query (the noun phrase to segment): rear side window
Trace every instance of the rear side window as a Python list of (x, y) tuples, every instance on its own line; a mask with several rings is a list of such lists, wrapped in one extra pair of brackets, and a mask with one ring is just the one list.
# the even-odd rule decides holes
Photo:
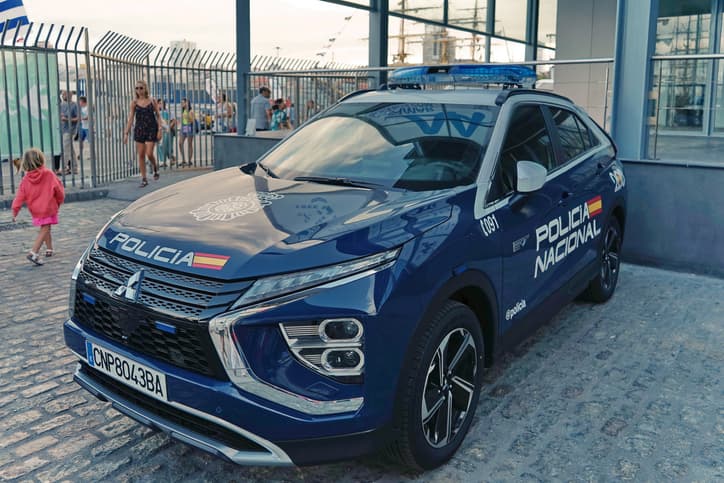
[(557, 130), (561, 145), (562, 157), (559, 164), (562, 165), (575, 158), (587, 151), (597, 144), (598, 142), (584, 123), (575, 113), (565, 109), (549, 107), (551, 115)]
[(516, 108), (512, 116), (501, 152), (488, 201), (492, 202), (503, 197), (515, 189), (516, 183), (517, 162), (522, 160), (535, 162), (542, 165), (549, 171), (555, 168), (555, 158), (551, 140), (542, 111), (538, 105), (524, 105)]

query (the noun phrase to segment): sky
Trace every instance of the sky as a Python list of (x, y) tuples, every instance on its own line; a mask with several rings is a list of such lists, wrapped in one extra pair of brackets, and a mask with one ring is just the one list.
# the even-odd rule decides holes
[[(130, 36), (165, 48), (171, 40), (188, 40), (196, 42), (198, 49), (226, 52), (235, 52), (235, 0), (23, 0), (30, 21), (61, 24), (88, 28), (92, 45), (109, 30)], [(367, 40), (368, 16), (365, 11), (331, 4), (317, 0), (251, 0), (251, 23), (252, 55), (276, 56), (315, 60), (322, 59), (348, 64), (363, 65), (367, 63)]]

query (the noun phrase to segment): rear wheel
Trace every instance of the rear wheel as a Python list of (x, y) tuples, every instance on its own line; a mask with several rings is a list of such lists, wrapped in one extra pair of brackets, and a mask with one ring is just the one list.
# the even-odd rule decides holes
[(474, 313), (466, 306), (458, 302), (447, 301), (436, 316), (421, 328), (414, 341), (398, 395), (395, 436), (387, 451), (396, 460), (413, 469), (431, 469), (443, 464), (454, 454), (462, 442), (470, 426), (481, 391), (484, 355), (483, 337), (480, 325)]
[(592, 302), (601, 303), (607, 301), (613, 294), (617, 284), (620, 268), (620, 252), (622, 241), (620, 225), (616, 217), (612, 216), (609, 221), (604, 234), (600, 255), (600, 266), (599, 273), (596, 278), (591, 281), (587, 289), (584, 293), (584, 298)]

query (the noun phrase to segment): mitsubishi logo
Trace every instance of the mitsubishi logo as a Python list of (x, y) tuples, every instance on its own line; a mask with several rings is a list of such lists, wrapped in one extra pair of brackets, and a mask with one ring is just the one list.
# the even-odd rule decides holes
[(127, 281), (126, 283), (118, 287), (115, 292), (115, 295), (122, 297), (133, 302), (137, 302), (140, 294), (140, 289), (141, 283), (144, 277), (144, 270), (142, 269), (133, 274)]

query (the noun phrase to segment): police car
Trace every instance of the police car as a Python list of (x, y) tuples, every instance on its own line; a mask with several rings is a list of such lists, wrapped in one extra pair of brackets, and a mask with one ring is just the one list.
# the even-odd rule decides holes
[(240, 464), (305, 465), (350, 458), (381, 450), (408, 467), (425, 470), (441, 465), (455, 453), (468, 432), (481, 394), (484, 372), (501, 354), (579, 294), (594, 302), (607, 302), (616, 288), (626, 212), (626, 181), (611, 138), (584, 112), (563, 96), (531, 89), (536, 74), (524, 67), (464, 66), (403, 68), (392, 73), (386, 88), (352, 94), (304, 125), (256, 162), (212, 173), (148, 194), (114, 216), (93, 240), (73, 271), (69, 318), (64, 327), (66, 343), (80, 359), (74, 379), (87, 390), (134, 419), (186, 443)]

